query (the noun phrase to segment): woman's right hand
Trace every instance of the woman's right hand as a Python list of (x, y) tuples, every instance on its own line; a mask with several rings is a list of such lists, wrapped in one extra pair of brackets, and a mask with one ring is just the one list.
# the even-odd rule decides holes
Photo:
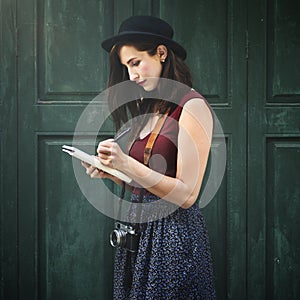
[(120, 185), (122, 184), (122, 180), (108, 173), (104, 172), (104, 171), (94, 167), (95, 166), (90, 165), (85, 162), (82, 161), (81, 164), (86, 170), (86, 174), (92, 178), (94, 179), (95, 178), (105, 179), (106, 178), (111, 180), (115, 182), (116, 184)]

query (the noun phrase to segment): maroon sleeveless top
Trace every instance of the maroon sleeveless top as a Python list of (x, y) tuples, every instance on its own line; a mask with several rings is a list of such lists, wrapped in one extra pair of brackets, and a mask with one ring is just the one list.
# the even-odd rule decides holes
[[(179, 127), (178, 123), (184, 104), (191, 99), (195, 98), (199, 98), (204, 99), (203, 96), (194, 90), (192, 90), (184, 96), (181, 100), (179, 104), (175, 109), (168, 117), (165, 122), (153, 146), (152, 151), (151, 157), (149, 161), (149, 167), (154, 170), (158, 172), (167, 176), (174, 177), (176, 176), (177, 162), (177, 151), (178, 137)], [(138, 161), (142, 163), (144, 162), (144, 150), (150, 136), (150, 132), (147, 136), (142, 139), (138, 138), (134, 141), (130, 150), (129, 155), (134, 158)]]

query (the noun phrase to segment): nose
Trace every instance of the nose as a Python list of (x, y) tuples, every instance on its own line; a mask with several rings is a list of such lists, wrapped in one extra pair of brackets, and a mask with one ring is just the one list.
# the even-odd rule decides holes
[(128, 69), (129, 79), (132, 81), (136, 81), (138, 79), (138, 75), (137, 72), (133, 71), (135, 70)]

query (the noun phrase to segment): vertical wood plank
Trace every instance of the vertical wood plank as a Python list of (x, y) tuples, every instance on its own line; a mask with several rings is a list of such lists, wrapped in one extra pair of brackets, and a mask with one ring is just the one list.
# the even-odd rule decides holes
[(36, 3), (30, 0), (26, 0), (18, 2), (18, 11), (17, 9), (19, 34), (18, 38), (19, 50), (19, 56), (18, 71), (19, 75), (18, 82), (19, 82), (18, 89), (19, 92), (18, 105), (19, 116), (18, 121), (19, 125), (18, 132), (18, 151), (20, 154), (20, 160), (18, 161), (19, 197), (19, 258), (20, 262), (19, 267), (19, 289), (20, 299), (37, 299), (38, 295), (37, 250), (37, 218), (36, 214), (37, 196), (36, 192), (37, 188), (35, 175), (36, 165), (36, 142), (32, 133), (35, 131), (38, 125), (35, 102), (37, 92), (35, 83), (36, 65), (36, 50), (34, 46), (36, 45), (35, 25), (36, 21)]
[[(248, 170), (248, 251), (247, 255), (248, 281), (247, 295), (249, 299), (296, 299), (300, 297), (299, 280), (288, 279), (291, 274), (299, 277), (299, 244), (294, 235), (299, 236), (298, 219), (292, 212), (299, 211), (298, 203), (294, 199), (300, 199), (299, 190), (294, 178), (300, 156), (299, 149), (299, 123), (300, 107), (299, 86), (300, 78), (298, 57), (294, 59), (292, 53), (300, 52), (300, 24), (296, 13), (299, 9), (299, 1), (248, 1), (248, 7), (249, 57), (248, 62), (248, 133), (248, 155), (249, 159)], [(289, 171), (291, 178), (285, 178)]]
[(17, 101), (17, 74), (16, 70), (17, 62), (17, 36), (16, 13), (16, 1), (6, 1), (2, 0), (0, 3), (0, 26), (1, 30), (0, 37), (0, 131), (0, 299), (18, 299), (18, 293), (18, 214), (17, 210), (18, 204), (18, 181), (17, 174), (18, 170), (17, 165), (18, 154), (17, 149), (17, 128), (18, 124), (17, 119), (18, 110)]
[(113, 13), (114, 23), (114, 33), (112, 34), (117, 34), (117, 32), (122, 21), (133, 15), (133, 8), (134, 10), (133, 1), (135, 0), (114, 0), (114, 9)]
[(152, 11), (152, 0), (133, 0), (133, 14), (136, 15), (151, 15)]

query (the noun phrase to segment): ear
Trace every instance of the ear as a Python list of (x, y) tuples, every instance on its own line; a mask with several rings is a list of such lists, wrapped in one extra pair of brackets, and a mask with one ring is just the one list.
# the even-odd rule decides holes
[(157, 55), (158, 55), (161, 62), (165, 62), (165, 61), (167, 57), (168, 53), (167, 47), (164, 45), (159, 45), (157, 48)]

